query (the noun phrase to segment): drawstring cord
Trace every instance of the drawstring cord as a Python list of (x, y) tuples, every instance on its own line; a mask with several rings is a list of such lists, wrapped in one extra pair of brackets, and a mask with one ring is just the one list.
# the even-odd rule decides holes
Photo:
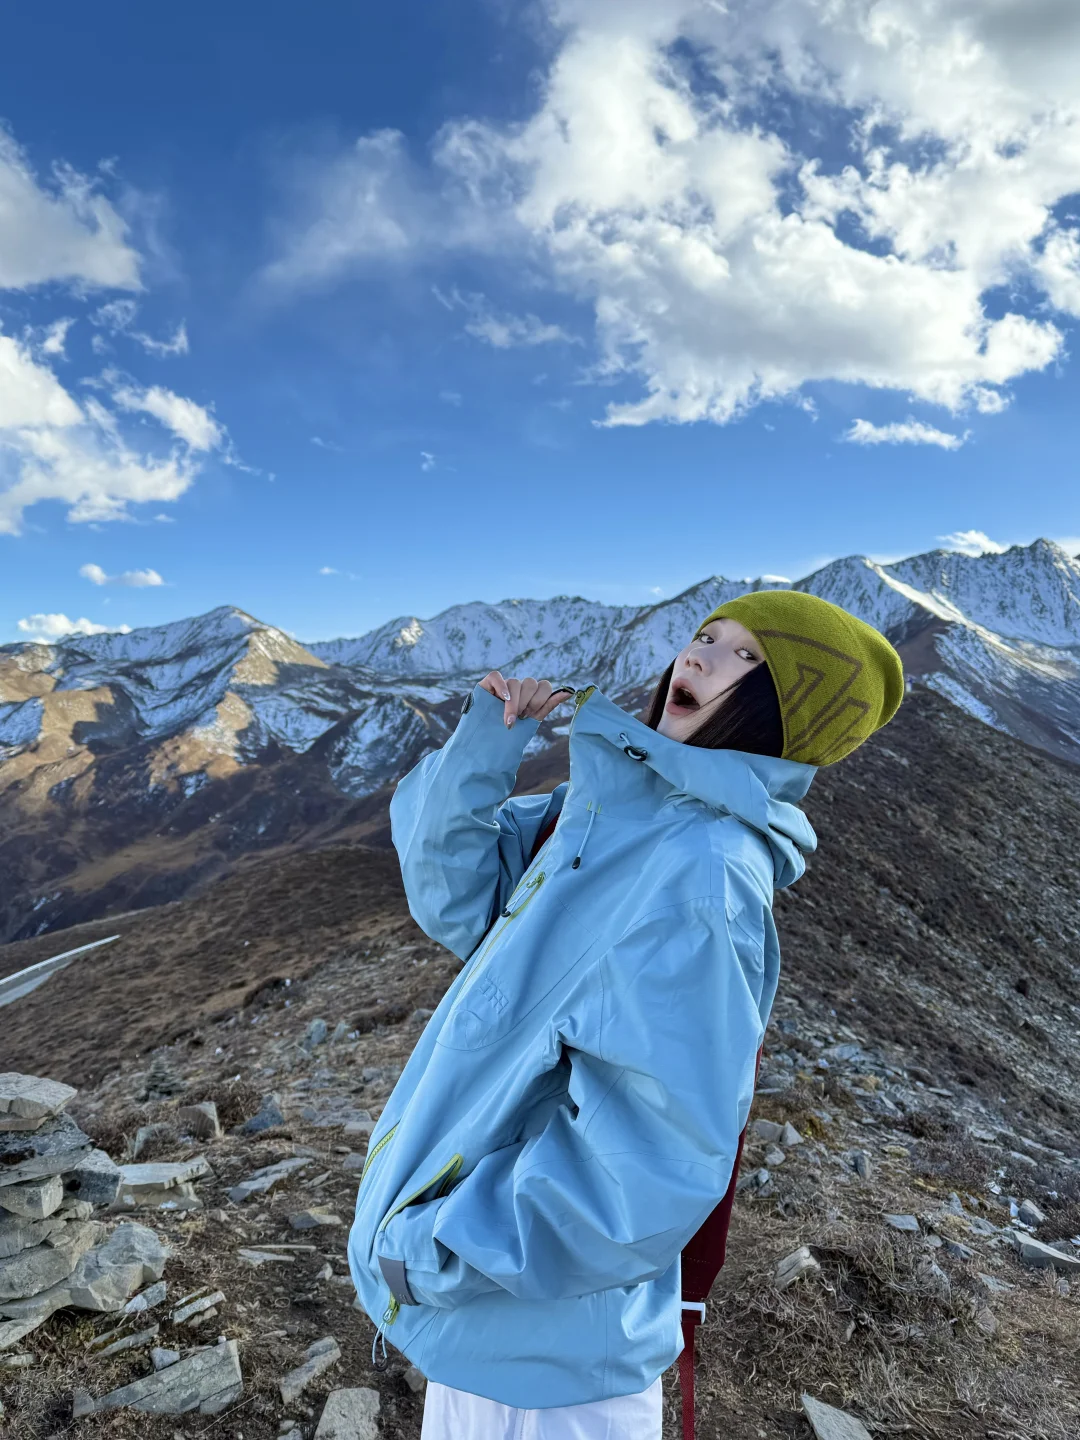
[(577, 853), (572, 863), (571, 868), (576, 870), (580, 867), (582, 855), (585, 847), (588, 841), (592, 826), (597, 814), (602, 807), (598, 804), (595, 810), (592, 809), (592, 802), (590, 801), (588, 807), (590, 814), (589, 820), (584, 837)]

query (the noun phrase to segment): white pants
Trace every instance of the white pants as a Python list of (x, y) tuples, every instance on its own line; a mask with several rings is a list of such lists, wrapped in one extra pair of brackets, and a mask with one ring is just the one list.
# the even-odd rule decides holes
[(541, 1409), (519, 1409), (433, 1382), (428, 1383), (420, 1440), (661, 1440), (662, 1420), (662, 1381), (659, 1376), (644, 1392), (601, 1401)]

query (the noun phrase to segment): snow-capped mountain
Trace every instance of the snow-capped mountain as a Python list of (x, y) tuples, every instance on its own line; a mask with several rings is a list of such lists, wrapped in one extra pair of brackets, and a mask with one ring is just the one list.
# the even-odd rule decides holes
[[(385, 789), (454, 728), (462, 694), (490, 668), (576, 685), (596, 683), (615, 700), (634, 708), (708, 611), (746, 590), (787, 586), (773, 577), (742, 581), (712, 576), (671, 599), (646, 606), (610, 606), (575, 597), (459, 604), (428, 620), (404, 615), (361, 637), (303, 644), (240, 610), (224, 607), (194, 619), (137, 631), (0, 647), (0, 893), (0, 936), (48, 927), (66, 882), (53, 894), (54, 881), (99, 861), (110, 874), (126, 846), (135, 865), (154, 847), (201, 858), (300, 839), (329, 823), (385, 824)], [(901, 650), (907, 673), (984, 722), (1080, 764), (1080, 559), (1041, 539), (1029, 546), (974, 557), (940, 549), (886, 566), (858, 556), (834, 561), (793, 586), (835, 602), (884, 631)], [(543, 750), (567, 725), (557, 713), (532, 744)]]

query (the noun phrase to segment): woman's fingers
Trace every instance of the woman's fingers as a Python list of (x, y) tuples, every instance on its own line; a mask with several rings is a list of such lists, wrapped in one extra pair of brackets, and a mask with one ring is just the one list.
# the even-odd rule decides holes
[(504, 722), (510, 729), (517, 718), (534, 718), (541, 722), (563, 701), (571, 697), (574, 692), (571, 687), (563, 686), (553, 691), (550, 681), (538, 681), (532, 677), (521, 679), (504, 677), (500, 671), (494, 669), (479, 682), (480, 686), (504, 702)]
[(573, 687), (563, 686), (553, 691), (550, 698), (546, 703), (539, 717), (541, 721), (545, 719), (562, 703), (573, 698), (575, 691)]

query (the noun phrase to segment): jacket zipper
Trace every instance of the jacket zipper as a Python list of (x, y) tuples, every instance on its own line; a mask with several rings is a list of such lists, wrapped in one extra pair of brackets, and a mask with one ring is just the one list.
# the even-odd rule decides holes
[[(464, 1162), (464, 1156), (457, 1153), (427, 1182), (418, 1188), (389, 1211), (378, 1227), (377, 1234), (382, 1232), (394, 1217), (410, 1205), (414, 1203), (432, 1187), (436, 1187), (432, 1199), (440, 1198), (446, 1195), (452, 1187)], [(387, 1327), (395, 1322), (400, 1310), (400, 1304), (392, 1294), (382, 1316), (382, 1326)]]
[(360, 1185), (361, 1187), (372, 1163), (381, 1150), (390, 1142), (398, 1127), (396, 1123), (380, 1140), (368, 1154), (361, 1174)]
[(492, 932), (484, 949), (473, 963), (473, 967), (467, 979), (462, 985), (458, 998), (471, 987), (480, 969), (484, 965), (511, 922), (524, 911), (535, 897), (546, 878), (546, 872), (540, 871), (526, 882), (524, 898), (514, 907), (513, 898), (501, 912), (502, 924)]

